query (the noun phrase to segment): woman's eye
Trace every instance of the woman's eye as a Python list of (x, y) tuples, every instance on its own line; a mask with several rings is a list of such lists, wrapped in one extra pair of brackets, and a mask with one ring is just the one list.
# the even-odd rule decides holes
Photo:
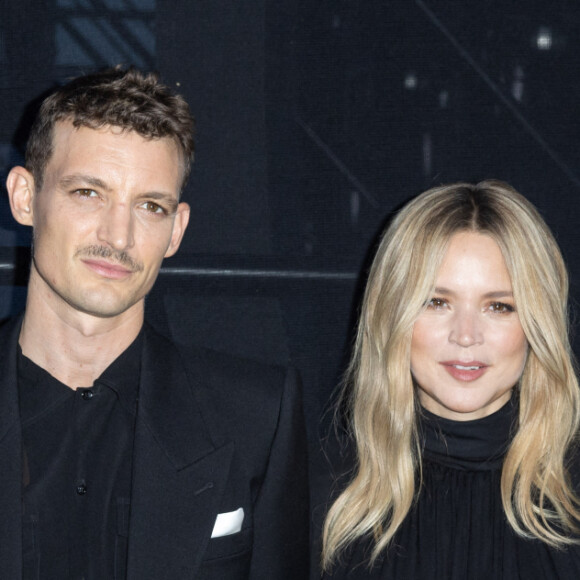
[(428, 303), (427, 305), (429, 308), (438, 309), (444, 308), (447, 304), (445, 300), (440, 298), (432, 298)]
[(498, 302), (493, 302), (489, 307), (490, 311), (501, 314), (514, 312), (515, 308), (511, 305), (506, 303)]

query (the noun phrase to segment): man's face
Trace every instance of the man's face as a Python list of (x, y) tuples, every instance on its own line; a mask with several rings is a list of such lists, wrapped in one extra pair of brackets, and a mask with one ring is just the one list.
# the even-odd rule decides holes
[(54, 153), (46, 167), (42, 189), (34, 193), (31, 206), (31, 222), (34, 228), (33, 265), (31, 280), (38, 274), (39, 289), (54, 306), (68, 308), (99, 317), (115, 317), (134, 307), (143, 309), (143, 299), (153, 285), (164, 257), (173, 255), (179, 247), (189, 216), (188, 204), (178, 202), (182, 176), (177, 147), (171, 139), (148, 140), (133, 132), (123, 132), (114, 126), (96, 130), (85, 127), (76, 128), (69, 122), (60, 122), (54, 127)]

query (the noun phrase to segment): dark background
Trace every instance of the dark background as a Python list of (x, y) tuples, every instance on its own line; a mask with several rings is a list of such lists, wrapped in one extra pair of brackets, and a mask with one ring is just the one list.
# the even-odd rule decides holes
[[(426, 188), (446, 182), (500, 178), (511, 183), (537, 205), (559, 240), (570, 268), (574, 303), (577, 299), (580, 173), (580, 120), (576, 110), (580, 99), (580, 5), (577, 0), (246, 0), (0, 0), (0, 177), (2, 181), (12, 164), (21, 163), (30, 113), (40, 95), (68, 78), (108, 65), (123, 63), (160, 71), (164, 80), (186, 96), (197, 119), (197, 157), (186, 195), (192, 206), (192, 220), (180, 253), (166, 262), (147, 304), (150, 321), (177, 339), (264, 360), (293, 364), (301, 370), (305, 386), (306, 417), (313, 450), (317, 448), (321, 413), (339, 379), (349, 347), (360, 289), (378, 233), (394, 209)], [(24, 307), (29, 232), (13, 223), (4, 191), (0, 198), (0, 319)], [(322, 465), (314, 452), (314, 473)]]

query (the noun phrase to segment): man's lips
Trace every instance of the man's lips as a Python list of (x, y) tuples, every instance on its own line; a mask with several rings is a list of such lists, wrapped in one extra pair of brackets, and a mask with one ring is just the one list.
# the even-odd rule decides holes
[(489, 367), (488, 364), (478, 361), (467, 361), (469, 362), (452, 360), (450, 361), (442, 361), (440, 364), (444, 366), (445, 370), (454, 378), (461, 381), (472, 381), (477, 379), (483, 375)]
[(128, 277), (132, 273), (131, 269), (121, 265), (113, 263), (100, 259), (83, 259), (82, 261), (88, 268), (104, 277), (112, 279), (120, 279)]

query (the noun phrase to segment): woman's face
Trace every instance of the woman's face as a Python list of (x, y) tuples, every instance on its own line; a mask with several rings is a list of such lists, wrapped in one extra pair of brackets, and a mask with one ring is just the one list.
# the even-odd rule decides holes
[(414, 324), (411, 348), (411, 371), (417, 384), (420, 402), (426, 409), (439, 416), (456, 420), (470, 420), (487, 416), (502, 407), (510, 398), (512, 389), (521, 376), (525, 364), (528, 345), (516, 310), (509, 273), (499, 247), (491, 237), (473, 232), (461, 232), (452, 237), (437, 276), (435, 292), (427, 307)]

